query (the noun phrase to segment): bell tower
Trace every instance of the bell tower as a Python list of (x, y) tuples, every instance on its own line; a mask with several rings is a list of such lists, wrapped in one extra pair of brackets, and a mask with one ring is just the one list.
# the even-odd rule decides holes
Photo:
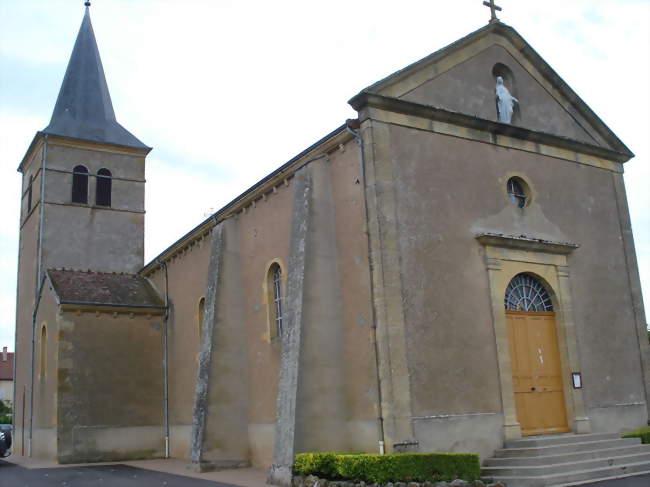
[(49, 125), (35, 135), (18, 169), (22, 174), (22, 194), (17, 294), (15, 403), (17, 446), (27, 455), (31, 389), (33, 382), (33, 372), (29, 365), (34, 353), (32, 344), (35, 326), (33, 315), (39, 301), (46, 271), (55, 268), (132, 273), (138, 271), (144, 264), (144, 223), (145, 159), (151, 148), (144, 144), (117, 122), (105, 77), (89, 13), (90, 2), (86, 2), (85, 12), (65, 74)]
[(21, 259), (33, 262), (40, 268), (40, 276), (46, 268), (55, 267), (121, 272), (134, 272), (143, 266), (145, 156), (151, 150), (117, 122), (113, 108), (87, 6), (59, 93), (49, 125), (35, 136), (18, 170), (23, 174), (23, 196), (21, 216)]

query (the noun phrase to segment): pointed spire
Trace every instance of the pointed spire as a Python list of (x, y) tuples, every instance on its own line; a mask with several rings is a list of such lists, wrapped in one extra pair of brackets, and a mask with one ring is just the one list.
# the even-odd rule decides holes
[(42, 132), (50, 134), (140, 148), (148, 148), (117, 122), (113, 108), (89, 14), (89, 2), (85, 2), (86, 7), (84, 16), (68, 65), (60, 90), (50, 123)]

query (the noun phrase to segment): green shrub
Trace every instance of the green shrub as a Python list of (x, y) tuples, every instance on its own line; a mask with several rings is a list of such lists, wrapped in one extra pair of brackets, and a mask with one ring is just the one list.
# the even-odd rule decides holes
[(9, 404), (10, 403), (0, 400), (0, 424), (12, 424), (12, 409)]
[(640, 438), (644, 444), (650, 444), (650, 425), (630, 432), (624, 435), (623, 434), (623, 438)]
[(344, 454), (328, 452), (326, 453), (305, 453), (296, 455), (294, 470), (296, 474), (304, 476), (311, 475), (329, 479), (345, 479), (375, 483), (398, 482), (423, 482), (429, 480), (451, 480), (455, 478), (460, 478), (470, 481), (478, 479), (480, 475), (479, 456), (474, 454), (436, 453), (379, 455), (375, 454)]
[(3, 401), (5, 400), (0, 399), (0, 414), (7, 414), (12, 412), (12, 410), (8, 402)]
[(337, 454), (332, 452), (325, 452), (321, 453), (304, 453), (296, 455), (294, 465), (294, 471), (300, 475), (314, 475), (323, 478), (335, 479), (337, 475), (336, 464), (336, 458)]

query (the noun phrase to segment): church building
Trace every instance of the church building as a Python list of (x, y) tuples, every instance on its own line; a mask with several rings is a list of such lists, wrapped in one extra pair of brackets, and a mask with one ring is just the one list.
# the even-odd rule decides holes
[(150, 262), (144, 262), (145, 166), (150, 148), (117, 122), (87, 7), (49, 125), (35, 135), (18, 169), (22, 175), (16, 340), (14, 454), (72, 463), (167, 457), (185, 459), (199, 469), (253, 466), (268, 468), (271, 482), (288, 486), (294, 454), (308, 451), (419, 452), (478, 452), (484, 460), (507, 443), (532, 435), (613, 434), (647, 425), (650, 375), (646, 324), (622, 170), (633, 153), (514, 29), (494, 17), (487, 25), (358, 92), (349, 102), (358, 114), (294, 157), (180, 238)]

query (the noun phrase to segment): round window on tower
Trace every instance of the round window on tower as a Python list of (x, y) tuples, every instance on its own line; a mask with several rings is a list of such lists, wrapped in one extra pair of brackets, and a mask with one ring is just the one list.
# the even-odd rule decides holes
[(528, 185), (524, 181), (524, 180), (518, 177), (511, 177), (507, 183), (507, 191), (510, 201), (514, 204), (519, 208), (523, 208), (528, 205), (530, 198), (530, 191)]

